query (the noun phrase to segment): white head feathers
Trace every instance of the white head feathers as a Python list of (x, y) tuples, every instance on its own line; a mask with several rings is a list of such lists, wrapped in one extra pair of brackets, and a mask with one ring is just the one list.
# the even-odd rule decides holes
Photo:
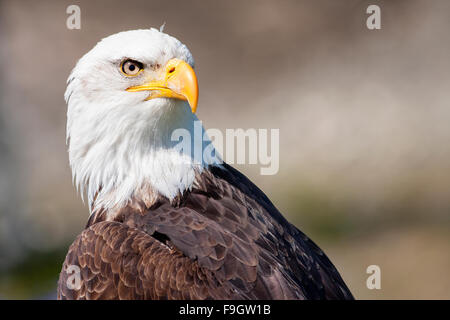
[(144, 80), (139, 77), (130, 78), (123, 75), (120, 71), (121, 62), (125, 59), (133, 59), (143, 64), (148, 72), (158, 72), (158, 66), (163, 66), (172, 58), (182, 59), (193, 67), (193, 58), (187, 47), (176, 39), (155, 29), (122, 32), (109, 36), (98, 43), (94, 48), (81, 58), (69, 77), (65, 98), (68, 105), (67, 139), (69, 146), (69, 157), (75, 184), (82, 194), (87, 193), (90, 209), (119, 207), (125, 205), (132, 196), (142, 188), (149, 187), (170, 199), (192, 186), (196, 173), (210, 163), (204, 159), (195, 159), (191, 154), (181, 153), (173, 148), (178, 143), (171, 140), (171, 133), (180, 127), (193, 133), (194, 123), (197, 119), (186, 101), (164, 98), (145, 100), (149, 93), (144, 92), (126, 92), (127, 88), (140, 84)]

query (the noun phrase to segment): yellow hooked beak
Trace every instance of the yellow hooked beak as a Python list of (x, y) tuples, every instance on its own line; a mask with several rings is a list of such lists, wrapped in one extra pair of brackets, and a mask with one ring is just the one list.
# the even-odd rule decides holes
[(163, 75), (161, 80), (150, 81), (142, 85), (134, 86), (125, 90), (129, 92), (150, 91), (150, 95), (146, 100), (162, 97), (178, 99), (188, 101), (189, 104), (193, 113), (197, 112), (196, 111), (198, 100), (198, 85), (197, 78), (193, 69), (188, 63), (178, 59), (170, 59), (164, 67)]

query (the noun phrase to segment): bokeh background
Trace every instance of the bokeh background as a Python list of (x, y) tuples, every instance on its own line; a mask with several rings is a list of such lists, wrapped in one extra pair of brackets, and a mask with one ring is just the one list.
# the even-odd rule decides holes
[[(56, 281), (68, 246), (84, 227), (89, 212), (73, 188), (65, 143), (66, 107), (63, 98), (66, 80), (76, 61), (103, 37), (123, 30), (157, 27), (166, 22), (165, 30), (187, 44), (194, 56), (200, 85), (199, 115), (207, 128), (280, 128), (280, 172), (273, 176), (260, 176), (258, 165), (238, 167), (261, 187), (285, 215), (324, 249), (340, 271), (357, 299), (450, 299), (450, 40), (450, 0), (363, 1), (359, 0), (269, 1), (263, 0), (233, 1), (0, 1), (0, 298), (55, 298)], [(373, 264), (379, 265), (382, 273), (381, 291), (366, 288), (366, 267)], [(368, 30), (366, 9), (370, 3), (381, 6), (382, 30)], [(81, 30), (68, 30), (66, 9), (71, 3), (81, 6)]]

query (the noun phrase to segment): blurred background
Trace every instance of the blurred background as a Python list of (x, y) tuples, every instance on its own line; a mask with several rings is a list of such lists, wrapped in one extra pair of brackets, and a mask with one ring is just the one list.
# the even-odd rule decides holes
[[(66, 108), (63, 98), (66, 80), (76, 61), (102, 38), (119, 31), (160, 26), (166, 21), (165, 31), (184, 42), (194, 55), (200, 87), (199, 117), (207, 128), (280, 128), (280, 172), (275, 176), (260, 176), (258, 166), (237, 166), (261, 187), (288, 219), (318, 243), (336, 265), (357, 299), (450, 299), (450, 61), (449, 56), (450, 0), (363, 1), (359, 0), (271, 1), (261, 0), (237, 1), (0, 1), (0, 241), (0, 299), (52, 299), (56, 297), (56, 282), (67, 248), (84, 227), (88, 217), (88, 210), (72, 185), (65, 140)], [(371, 3), (381, 6), (381, 30), (368, 30), (366, 9)], [(73, 3), (81, 7), (81, 30), (68, 30), (66, 8)], [(368, 290), (366, 268), (373, 264), (381, 267), (381, 290)]]

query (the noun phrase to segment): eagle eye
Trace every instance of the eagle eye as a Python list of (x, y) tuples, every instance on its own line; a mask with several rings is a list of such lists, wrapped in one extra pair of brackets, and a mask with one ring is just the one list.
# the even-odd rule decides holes
[(131, 60), (132, 59), (127, 59), (122, 62), (120, 68), (122, 73), (123, 73), (127, 76), (135, 76), (139, 74), (142, 69), (143, 71), (143, 64), (137, 61)]

